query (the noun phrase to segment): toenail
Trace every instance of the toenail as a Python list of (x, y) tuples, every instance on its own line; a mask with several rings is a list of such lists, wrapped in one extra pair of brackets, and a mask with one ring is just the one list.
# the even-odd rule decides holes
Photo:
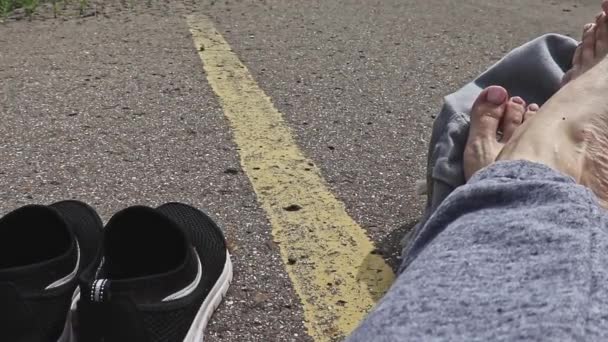
[(539, 110), (539, 106), (537, 104), (533, 103), (528, 106), (528, 110), (533, 111), (537, 111)]
[(501, 104), (506, 100), (507, 94), (502, 88), (497, 88), (493, 87), (489, 89), (486, 97), (489, 102), (496, 105), (500, 105)]
[(510, 99), (512, 100), (511, 101), (517, 104), (523, 105), (526, 102), (520, 97), (514, 97)]

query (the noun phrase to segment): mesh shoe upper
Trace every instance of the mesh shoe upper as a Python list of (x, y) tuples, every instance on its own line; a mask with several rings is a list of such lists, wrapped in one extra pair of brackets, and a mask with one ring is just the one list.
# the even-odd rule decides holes
[(70, 200), (49, 206), (31, 205), (22, 207), (4, 216), (0, 221), (0, 318), (0, 329), (3, 335), (3, 340), (18, 342), (43, 342), (56, 341), (62, 333), (77, 284), (76, 279), (79, 273), (93, 261), (97, 252), (102, 225), (98, 215), (86, 204)]
[(97, 271), (82, 278), (82, 297), (78, 310), (80, 324), (79, 339), (91, 342), (117, 342), (121, 341), (144, 342), (161, 342), (182, 341), (191, 328), (199, 310), (225, 268), (227, 257), (226, 245), (222, 232), (212, 220), (198, 209), (180, 203), (170, 203), (155, 209), (141, 206), (128, 208), (116, 214), (109, 222), (105, 229), (104, 246), (105, 263)]

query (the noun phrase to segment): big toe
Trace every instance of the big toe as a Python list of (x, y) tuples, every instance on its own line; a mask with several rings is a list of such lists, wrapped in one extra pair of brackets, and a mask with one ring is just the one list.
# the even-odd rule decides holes
[(503, 87), (497, 86), (490, 86), (482, 91), (473, 105), (471, 112), (471, 120), (470, 137), (492, 138), (496, 142), (497, 132), (500, 124), (505, 112), (505, 103), (507, 102), (508, 92)]
[(463, 162), (465, 180), (468, 180), (476, 172), (494, 162), (500, 151), (500, 145), (497, 138), (497, 132), (505, 111), (508, 95), (507, 91), (503, 88), (499, 86), (492, 86), (483, 90), (478, 97), (473, 106), (471, 112), (471, 121), (468, 140), (464, 151)]
[(580, 67), (587, 69), (593, 66), (595, 62), (596, 52), (596, 37), (595, 37), (597, 26), (595, 23), (590, 25), (586, 25), (584, 31), (580, 48)]
[(503, 133), (502, 142), (508, 141), (513, 135), (516, 129), (522, 124), (526, 110), (526, 103), (522, 98), (518, 97), (512, 97), (507, 103), (505, 113), (502, 120), (501, 125), (501, 129)]
[[(573, 69), (582, 68), (582, 60), (583, 46), (587, 49), (594, 49), (593, 42), (592, 35), (588, 31), (593, 28), (594, 28), (595, 24), (593, 23), (588, 23), (583, 27), (583, 31), (581, 40), (581, 44), (579, 44), (575, 50), (573, 57), (572, 63)], [(582, 44), (586, 36), (587, 38), (587, 44)]]
[(603, 13), (598, 19), (596, 23), (595, 38), (595, 54), (596, 58), (601, 58), (605, 57), (608, 53), (608, 19), (605, 13)]

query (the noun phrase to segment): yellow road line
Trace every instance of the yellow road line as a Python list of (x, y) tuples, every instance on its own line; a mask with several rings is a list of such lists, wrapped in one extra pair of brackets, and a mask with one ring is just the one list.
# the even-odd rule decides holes
[(373, 305), (386, 291), (394, 279), (394, 273), (381, 257), (371, 253), (375, 248), (362, 229), (347, 213), (344, 205), (329, 190), (319, 171), (298, 147), (280, 112), (276, 109), (270, 99), (256, 83), (251, 75), (209, 19), (203, 16), (189, 16), (187, 20), (197, 49), (202, 60), (208, 81), (218, 97), (232, 128), (235, 141), (239, 148), (242, 167), (252, 184), (260, 204), (269, 218), (275, 240), (280, 247), (281, 255), (296, 291), (302, 301), (308, 333), (317, 341), (333, 341), (343, 337), (353, 330)]

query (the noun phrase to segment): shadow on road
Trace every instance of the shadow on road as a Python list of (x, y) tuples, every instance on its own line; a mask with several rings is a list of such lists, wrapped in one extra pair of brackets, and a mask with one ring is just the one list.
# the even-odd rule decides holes
[(414, 227), (418, 223), (417, 219), (416, 221), (412, 221), (402, 225), (395, 229), (393, 231), (377, 244), (377, 248), (376, 253), (381, 254), (386, 261), (393, 270), (396, 273), (401, 263), (401, 255), (403, 247), (402, 240)]
[(384, 294), (390, 285), (386, 283), (387, 279), (381, 279), (382, 271), (381, 273), (382, 265), (379, 264), (381, 260), (386, 261), (395, 274), (401, 262), (402, 242), (405, 235), (410, 232), (417, 222), (417, 220), (406, 224), (402, 225), (393, 231), (377, 244), (377, 248), (368, 255), (358, 269), (359, 269), (358, 279), (367, 283), (367, 287), (373, 299), (377, 302)]

